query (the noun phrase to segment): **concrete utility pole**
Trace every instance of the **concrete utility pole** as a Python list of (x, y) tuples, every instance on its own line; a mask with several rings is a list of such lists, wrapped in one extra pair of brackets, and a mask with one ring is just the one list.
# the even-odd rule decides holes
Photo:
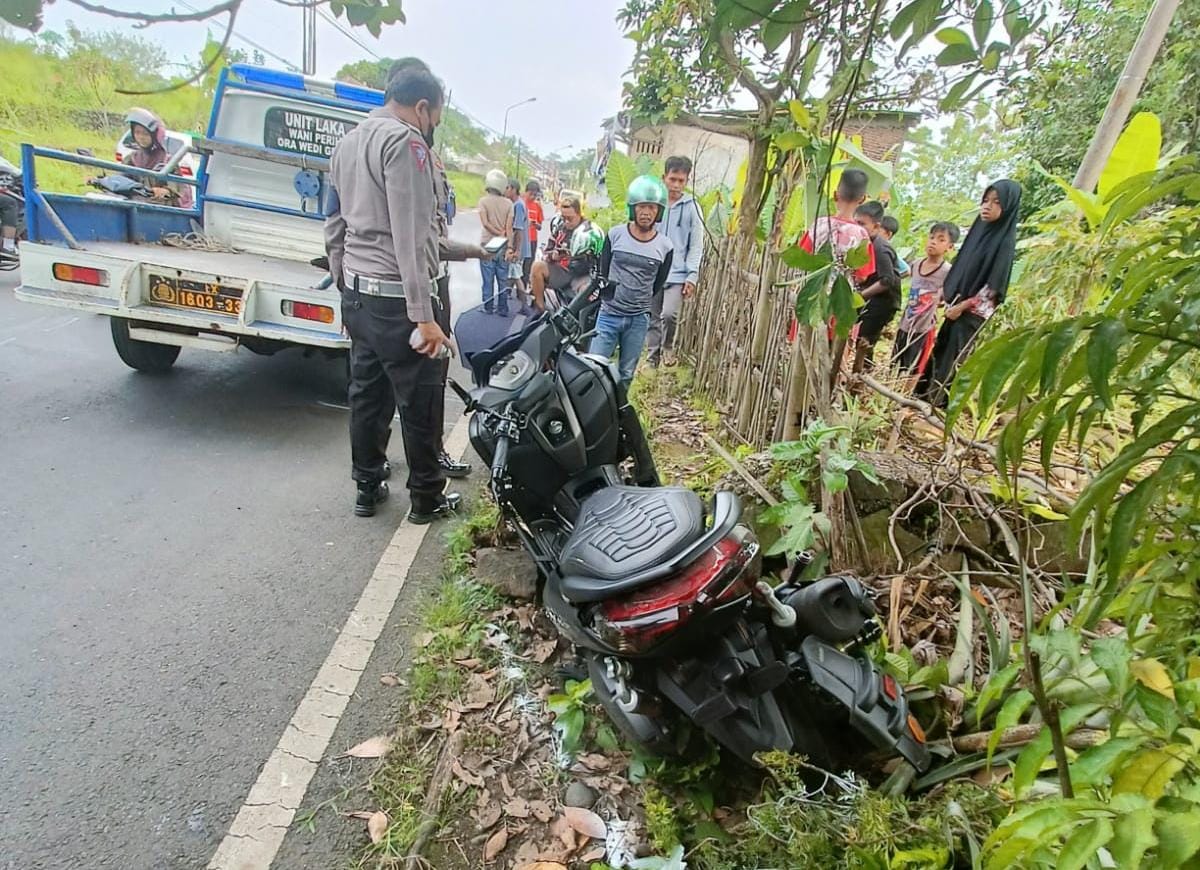
[(1180, 4), (1180, 0), (1155, 0), (1136, 42), (1129, 56), (1103, 116), (1073, 182), (1074, 187), (1089, 192), (1096, 188), (1102, 170), (1127, 120), (1149, 69), (1161, 46), (1174, 15)]
[(317, 13), (318, 8), (315, 2), (302, 6), (303, 26), (303, 45), (302, 62), (304, 75), (316, 75), (316, 47)]

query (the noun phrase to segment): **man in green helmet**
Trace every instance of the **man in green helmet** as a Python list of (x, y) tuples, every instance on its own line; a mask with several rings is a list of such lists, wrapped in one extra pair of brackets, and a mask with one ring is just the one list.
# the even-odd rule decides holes
[(662, 220), (667, 204), (667, 191), (661, 180), (644, 174), (630, 184), (627, 194), (629, 223), (611, 228), (605, 241), (601, 259), (601, 272), (613, 284), (603, 295), (589, 352), (609, 357), (617, 350), (621, 382), (627, 387), (631, 383), (646, 340), (653, 297), (663, 289), (670, 273), (673, 257), (673, 245), (666, 235), (658, 232), (656, 225)]

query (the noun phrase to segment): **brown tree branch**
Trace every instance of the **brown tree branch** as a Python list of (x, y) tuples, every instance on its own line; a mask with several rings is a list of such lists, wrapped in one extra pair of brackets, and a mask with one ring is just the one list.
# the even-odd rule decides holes
[(777, 84), (771, 91), (773, 102), (778, 102), (785, 92), (789, 81), (793, 76), (797, 66), (806, 55), (800, 52), (804, 43), (802, 37), (803, 31), (798, 29), (793, 31), (789, 38), (790, 42), (788, 51), (780, 70)]
[(738, 82), (753, 94), (761, 107), (772, 106), (776, 101), (772, 94), (746, 67), (737, 54), (732, 31), (726, 30), (719, 33), (717, 45), (722, 57), (735, 72)]
[(67, 0), (72, 4), (89, 11), (116, 18), (137, 21), (146, 24), (173, 22), (203, 21), (227, 12), (236, 13), (243, 0), (227, 0), (209, 8), (187, 13), (152, 13), (138, 12), (116, 9), (84, 0)]
[[(881, 395), (902, 406), (914, 410), (927, 422), (960, 444), (985, 453), (995, 462), (997, 455), (996, 448), (989, 444), (964, 437), (952, 431), (948, 431), (943, 421), (934, 414), (932, 406), (927, 403), (904, 396), (885, 386), (870, 375), (862, 374), (856, 376), (857, 380)], [(1075, 499), (1054, 488), (1044, 479), (1029, 472), (1019, 471), (1018, 475), (1020, 479), (1030, 484), (1042, 495), (1053, 498), (1068, 506), (1074, 505)]]
[(690, 125), (706, 131), (719, 134), (736, 136), (742, 138), (749, 138), (753, 131), (753, 126), (749, 121), (741, 122), (726, 122), (704, 117), (693, 113), (681, 112), (676, 117)]
[(159, 88), (147, 90), (136, 90), (116, 89), (116, 93), (138, 96), (168, 92), (197, 82), (210, 72), (223, 58), (229, 46), (234, 30), (234, 25), (240, 6), (241, 0), (230, 0), (229, 18), (224, 36), (221, 43), (211, 59), (198, 71), (186, 81), (178, 82)]
[[(1009, 748), (1026, 744), (1035, 739), (1045, 727), (1041, 722), (1014, 726), (1002, 730), (997, 749)], [(1108, 731), (1101, 729), (1080, 729), (1066, 736), (1065, 741), (1067, 747), (1078, 751), (1100, 744), (1108, 738)], [(950, 742), (956, 752), (963, 754), (985, 751), (994, 732), (988, 731), (954, 737)]]

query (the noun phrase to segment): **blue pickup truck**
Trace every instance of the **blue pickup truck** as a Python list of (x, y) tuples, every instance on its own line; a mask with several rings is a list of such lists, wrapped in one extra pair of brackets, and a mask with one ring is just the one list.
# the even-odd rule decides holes
[[(232, 65), (219, 78), (206, 137), (193, 139), (191, 148), (202, 157), (196, 176), (141, 170), (85, 156), (24, 144), (22, 153), (28, 241), (21, 245), (21, 282), (15, 294), (24, 302), (63, 307), (110, 316), (114, 346), (123, 361), (137, 370), (161, 372), (172, 367), (182, 347), (232, 351), (242, 347), (266, 355), (294, 346), (334, 356), (342, 356), (350, 343), (343, 332), (336, 288), (331, 287), (323, 262), (323, 207), (329, 158), (338, 141), (385, 98), (381, 91), (248, 65)], [(61, 160), (120, 174), (195, 188), (194, 206), (187, 209), (123, 198), (46, 192), (37, 187), (37, 165), (43, 160)]]

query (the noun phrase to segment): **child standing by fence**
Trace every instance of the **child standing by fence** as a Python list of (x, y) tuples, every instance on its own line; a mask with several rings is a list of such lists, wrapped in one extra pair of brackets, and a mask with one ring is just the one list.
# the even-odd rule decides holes
[(946, 314), (935, 343), (933, 363), (924, 381), (929, 399), (935, 405), (946, 407), (950, 387), (958, 367), (969, 354), (978, 332), (1006, 297), (1014, 260), (1021, 194), (1020, 184), (1008, 179), (1002, 179), (988, 186), (981, 201), (980, 214), (971, 227), (944, 285)]
[(925, 256), (913, 265), (907, 305), (901, 318), (893, 350), (893, 364), (900, 373), (914, 376), (909, 388), (915, 387), (917, 378), (925, 371), (932, 353), (936, 334), (936, 312), (942, 301), (942, 288), (951, 265), (944, 259), (958, 241), (959, 229), (949, 222), (938, 222), (931, 227), (925, 249)]

